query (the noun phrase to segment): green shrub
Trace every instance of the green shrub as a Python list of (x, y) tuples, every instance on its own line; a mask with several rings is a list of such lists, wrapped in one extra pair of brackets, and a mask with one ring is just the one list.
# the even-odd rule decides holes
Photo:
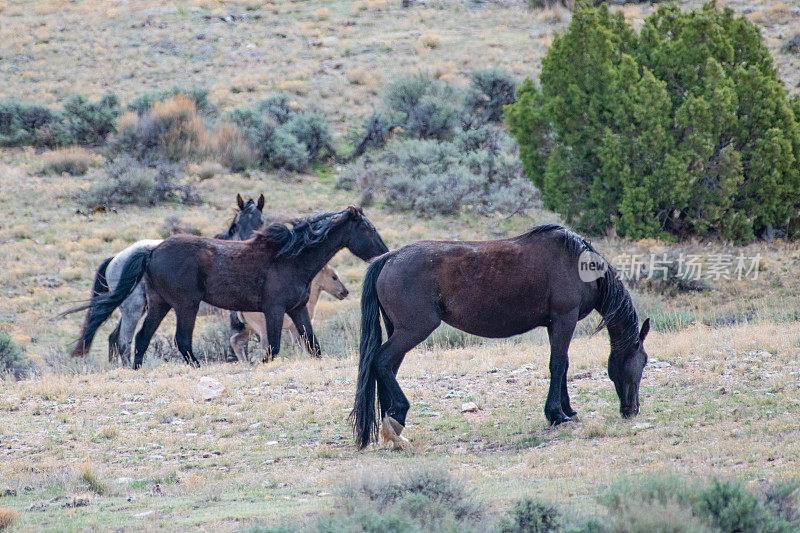
[(381, 101), (394, 121), (398, 122), (407, 136), (417, 139), (434, 139), (443, 140), (452, 137), (459, 120), (463, 95), (446, 83), (433, 80), (427, 75), (421, 73), (413, 75), (401, 77), (386, 85)]
[(307, 151), (309, 159), (313, 161), (320, 159), (326, 153), (332, 153), (332, 137), (327, 123), (323, 114), (318, 112), (308, 113), (298, 114), (289, 119), (281, 128), (288, 133), (295, 137), (298, 141), (304, 145)]
[(674, 501), (658, 502), (644, 502), (640, 500), (634, 500), (622, 506), (612, 518), (609, 529), (615, 533), (714, 533), (714, 529), (693, 514), (691, 509), (681, 505)]
[(256, 110), (251, 108), (236, 108), (225, 115), (225, 118), (237, 126), (242, 132), (246, 141), (254, 149), (260, 161), (267, 161), (269, 158), (269, 141), (274, 133), (277, 126), (275, 119)]
[(247, 142), (262, 166), (270, 168), (303, 171), (307, 169), (309, 164), (322, 158), (325, 154), (332, 153), (332, 137), (327, 123), (322, 113), (296, 111), (291, 107), (288, 95), (279, 94), (262, 101), (254, 108), (237, 108), (226, 114), (224, 118), (237, 126), (242, 132)]
[(502, 121), (503, 115), (503, 106), (514, 103), (517, 84), (517, 80), (511, 75), (505, 71), (497, 69), (489, 69), (472, 73), (470, 77), (470, 87), (466, 94), (465, 107), (469, 116), (475, 117), (479, 124), (484, 124), (489, 122), (498, 123)]
[(90, 187), (81, 193), (80, 202), (90, 209), (108, 209), (114, 207), (128, 205), (151, 206), (170, 201), (174, 201), (189, 205), (197, 205), (201, 201), (199, 195), (191, 185), (180, 183), (177, 178), (178, 168), (166, 163), (159, 164), (157, 169), (148, 167), (127, 156), (121, 156), (105, 165), (104, 169), (95, 175), (95, 181)]
[(257, 105), (257, 109), (260, 114), (268, 116), (279, 125), (288, 122), (296, 113), (295, 108), (291, 105), (292, 101), (291, 97), (286, 93), (279, 93), (262, 100)]
[(270, 138), (267, 144), (269, 165), (274, 168), (282, 168), (294, 171), (303, 171), (308, 167), (309, 159), (309, 154), (305, 146), (295, 137), (281, 126), (273, 134)]
[(200, 88), (185, 89), (178, 87), (174, 87), (170, 89), (162, 91), (146, 93), (136, 98), (127, 106), (130, 111), (134, 111), (141, 116), (151, 109), (156, 102), (163, 102), (177, 95), (184, 95), (194, 102), (195, 108), (202, 113), (206, 113), (212, 109), (208, 101), (208, 90)]
[(800, 480), (789, 480), (776, 483), (769, 486), (764, 492), (764, 500), (765, 506), (771, 514), (781, 520), (793, 525), (800, 526)]
[[(412, 211), (430, 215), (435, 214), (454, 215), (468, 207), (484, 214), (498, 212), (507, 214), (521, 212), (539, 204), (539, 193), (522, 174), (522, 167), (513, 155), (513, 147), (502, 141), (495, 147), (484, 141), (488, 138), (496, 138), (483, 132), (465, 141), (460, 135), (453, 142), (441, 142), (434, 140), (397, 140), (390, 143), (385, 150), (363, 158), (345, 167), (339, 182), (339, 187), (364, 191), (381, 192), (389, 208), (398, 211)], [(506, 134), (499, 132), (505, 141)]]
[(59, 144), (66, 145), (74, 144), (93, 145), (103, 142), (109, 134), (114, 131), (116, 122), (121, 113), (118, 97), (113, 92), (105, 95), (97, 102), (91, 102), (85, 96), (76, 95), (68, 98), (64, 104), (61, 116), (63, 128), (62, 137)]
[(779, 530), (773, 516), (768, 512), (757, 498), (738, 483), (715, 481), (703, 491), (702, 496), (701, 509), (714, 525), (724, 533), (753, 532), (770, 532)]
[(17, 345), (5, 331), (0, 330), (0, 375), (9, 374), (18, 379), (23, 377), (31, 371), (32, 366), (24, 351)]
[(762, 233), (795, 236), (800, 230), (800, 132), (796, 114), (800, 109), (797, 99), (789, 99), (757, 28), (728, 9), (718, 10), (712, 2), (699, 11), (682, 13), (676, 5), (662, 6), (646, 20), (639, 36), (625, 21), (622, 12), (611, 14), (605, 5), (596, 9), (585, 3), (576, 6), (568, 32), (556, 37), (542, 64), (539, 88), (529, 79), (518, 90), (516, 103), (506, 107), (506, 122), (517, 140), (526, 173), (542, 192), (545, 206), (557, 211), (580, 230), (599, 234), (614, 226), (619, 234), (632, 238), (716, 234), (735, 241), (750, 241)]
[(552, 7), (557, 6), (568, 8), (572, 8), (573, 0), (525, 0), (527, 4), (530, 9), (540, 9)]
[(22, 103), (14, 99), (0, 100), (0, 146), (15, 146), (30, 145), (51, 146), (56, 144), (56, 129), (59, 119), (56, 113), (44, 106)]
[(555, 506), (527, 498), (516, 503), (510, 513), (501, 521), (498, 529), (500, 533), (555, 533), (563, 530), (563, 519), (561, 514)]

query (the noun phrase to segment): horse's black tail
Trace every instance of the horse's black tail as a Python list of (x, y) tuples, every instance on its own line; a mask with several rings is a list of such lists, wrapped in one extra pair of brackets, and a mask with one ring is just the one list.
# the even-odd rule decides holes
[(361, 327), (360, 356), (356, 392), (353, 409), (350, 415), (350, 420), (353, 425), (355, 437), (359, 449), (363, 449), (373, 440), (377, 437), (378, 428), (376, 416), (376, 394), (377, 378), (373, 365), (374, 356), (382, 342), (382, 332), (380, 322), (380, 314), (381, 308), (376, 289), (377, 280), (391, 254), (385, 254), (372, 262), (367, 272), (363, 285), (361, 300)]
[(123, 267), (119, 281), (113, 292), (108, 292), (94, 295), (89, 305), (89, 312), (81, 336), (78, 340), (75, 350), (82, 349), (84, 354), (88, 351), (97, 330), (120, 304), (128, 297), (144, 275), (151, 255), (152, 250), (140, 250), (131, 255)]
[[(113, 256), (104, 260), (97, 269), (92, 289), (91, 298), (93, 298), (97, 295), (107, 293), (109, 289), (106, 275), (106, 271), (108, 266), (114, 257)], [(88, 344), (81, 342), (77, 343), (71, 354), (72, 357), (84, 357), (89, 350), (91, 345), (91, 339)], [(81, 339), (83, 339), (85, 331), (88, 325), (89, 319), (91, 313), (87, 313), (86, 317), (82, 326), (81, 333)], [(72, 312), (85, 309), (82, 305), (81, 307), (65, 312), (61, 316), (68, 314)]]

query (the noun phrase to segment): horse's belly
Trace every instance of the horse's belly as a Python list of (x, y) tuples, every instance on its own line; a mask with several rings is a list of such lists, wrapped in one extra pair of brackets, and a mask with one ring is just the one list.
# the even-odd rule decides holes
[(441, 319), (446, 323), (469, 334), (492, 338), (505, 338), (524, 333), (541, 326), (546, 326), (549, 321), (545, 318), (510, 316), (505, 316), (494, 314), (476, 313), (470, 316), (454, 316), (446, 314)]

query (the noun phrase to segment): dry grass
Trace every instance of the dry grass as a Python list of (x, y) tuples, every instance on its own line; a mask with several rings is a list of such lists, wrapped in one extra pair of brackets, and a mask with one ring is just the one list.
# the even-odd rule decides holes
[(13, 526), (18, 522), (20, 516), (18, 512), (14, 509), (9, 507), (0, 507), (0, 530), (4, 530), (9, 529)]
[(85, 175), (93, 161), (92, 153), (84, 148), (78, 147), (69, 147), (51, 151), (45, 154), (43, 158), (43, 171), (57, 174), (66, 173), (74, 176)]
[[(311, 360), (304, 357), (281, 358), (268, 365), (221, 364), (193, 370), (180, 363), (152, 365), (144, 372), (97, 368), (82, 376), (49, 373), (34, 381), (5, 383), (0, 394), (0, 432), (11, 446), (0, 453), (0, 488), (28, 486), (33, 489), (9, 500), (17, 508), (42, 507), (42, 512), (24, 514), (20, 523), (26, 529), (47, 529), (66, 519), (57, 501), (71, 501), (88, 489), (93, 495), (87, 508), (75, 509), (68, 522), (76, 529), (94, 519), (98, 527), (126, 524), (138, 530), (138, 514), (155, 509), (152, 528), (183, 528), (196, 523), (215, 530), (235, 529), (243, 521), (297, 518), (330, 506), (329, 498), (346, 478), (365, 468), (391, 468), (423, 461), (438, 463), (478, 488), (480, 497), (500, 507), (526, 495), (556, 500), (566, 491), (572, 496), (566, 504), (568, 512), (585, 512), (597, 492), (623, 472), (673, 472), (698, 477), (729, 476), (758, 483), (796, 476), (800, 403), (796, 402), (799, 332), (768, 323), (717, 329), (697, 327), (668, 335), (653, 333), (647, 343), (652, 358), (643, 380), (641, 416), (632, 421), (621, 420), (613, 388), (604, 371), (608, 348), (606, 336), (576, 339), (571, 349), (570, 389), (580, 421), (549, 429), (541, 412), (547, 388), (547, 348), (542, 335), (533, 335), (521, 342), (454, 349), (416, 349), (409, 354), (398, 377), (412, 404), (407, 431), (413, 449), (399, 454), (377, 448), (355, 452), (346, 419), (355, 385), (356, 358)], [(193, 387), (202, 375), (213, 375), (223, 383), (228, 394), (209, 403), (194, 398)], [(482, 407), (475, 413), (460, 413), (463, 401), (474, 401)], [(110, 424), (116, 428), (113, 439), (102, 436)], [(62, 421), (54, 431), (52, 421)]]

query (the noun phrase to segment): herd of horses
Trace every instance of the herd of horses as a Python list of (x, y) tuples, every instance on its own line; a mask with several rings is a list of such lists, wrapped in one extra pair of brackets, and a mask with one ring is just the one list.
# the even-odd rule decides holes
[(568, 349), (577, 323), (594, 310), (603, 317), (596, 330), (607, 328), (610, 340), (608, 372), (619, 398), (622, 417), (631, 418), (639, 413), (639, 387), (647, 357), (643, 344), (650, 327), (648, 318), (640, 325), (630, 295), (611, 266), (589, 282), (579, 274), (579, 257), (587, 252), (602, 257), (584, 238), (558, 225), (537, 226), (517, 237), (486, 241), (420, 241), (390, 252), (377, 230), (358, 206), (299, 219), (264, 223), (264, 195), (255, 200), (237, 196), (238, 211), (227, 232), (210, 239), (181, 233), (162, 241), (140, 241), (99, 265), (88, 304), (68, 311), (88, 310), (73, 356), (86, 356), (98, 329), (118, 307), (123, 315), (109, 339), (109, 356), (130, 365), (131, 340), (142, 315), (145, 320), (136, 335), (132, 368), (139, 369), (152, 337), (169, 310), (174, 310), (177, 320), (175, 342), (187, 364), (200, 364), (192, 351), (192, 337), (197, 315), (230, 310), (233, 351), (239, 359), (252, 332), (259, 336), (268, 361), (279, 353), (282, 330), (286, 329), (316, 357), (322, 352), (312, 326), (313, 312), (322, 289), (341, 299), (349, 293), (328, 262), (344, 247), (369, 264), (361, 295), (361, 333), (356, 394), (350, 418), (360, 450), (380, 436), (398, 450), (409, 441), (402, 435), (410, 405), (395, 377), (406, 353), (423, 341), (443, 322), (467, 333), (501, 339), (546, 326), (550, 343), (550, 386), (543, 411), (551, 425), (566, 422), (577, 413), (571, 407), (567, 387)]

